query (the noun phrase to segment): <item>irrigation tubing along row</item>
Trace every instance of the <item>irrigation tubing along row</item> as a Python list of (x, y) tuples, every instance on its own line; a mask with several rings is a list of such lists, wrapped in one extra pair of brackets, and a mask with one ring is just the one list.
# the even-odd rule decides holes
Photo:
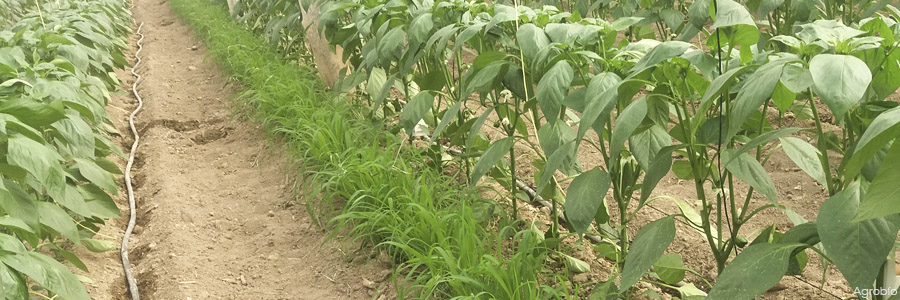
[(135, 55), (136, 61), (131, 70), (131, 74), (136, 78), (132, 85), (132, 91), (138, 103), (137, 108), (129, 115), (129, 125), (134, 137), (134, 141), (131, 148), (125, 171), (125, 181), (130, 211), (130, 218), (122, 240), (121, 255), (124, 272), (132, 300), (138, 300), (140, 298), (137, 285), (128, 256), (128, 243), (136, 222), (136, 206), (133, 188), (131, 178), (131, 172), (140, 138), (134, 122), (135, 117), (141, 110), (143, 106), (143, 101), (138, 92), (137, 87), (142, 78), (136, 71), (142, 60), (139, 54), (142, 50), (142, 42), (145, 36), (140, 32), (144, 24), (143, 21), (137, 29), (136, 33), (140, 37), (136, 44), (137, 48)]

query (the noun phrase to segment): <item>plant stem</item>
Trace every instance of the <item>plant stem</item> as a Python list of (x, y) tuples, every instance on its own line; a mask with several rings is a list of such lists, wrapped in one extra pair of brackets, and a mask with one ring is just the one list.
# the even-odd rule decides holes
[(821, 153), (820, 162), (825, 173), (826, 188), (830, 196), (835, 194), (832, 183), (832, 177), (827, 150), (827, 141), (822, 129), (821, 120), (818, 113), (813, 94), (812, 88), (808, 89), (810, 96), (809, 101), (816, 126), (817, 139), (817, 147)]

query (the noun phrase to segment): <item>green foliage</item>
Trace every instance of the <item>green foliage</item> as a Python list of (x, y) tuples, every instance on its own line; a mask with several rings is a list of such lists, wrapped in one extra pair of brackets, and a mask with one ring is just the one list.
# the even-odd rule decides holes
[[(77, 245), (84, 241), (95, 251), (110, 250), (109, 242), (91, 239), (105, 219), (119, 216), (118, 208), (107, 193), (116, 194), (118, 186), (113, 176), (120, 173), (116, 166), (104, 157), (114, 153), (122, 155), (108, 136), (116, 134), (104, 109), (119, 82), (112, 71), (127, 65), (122, 52), (127, 48), (126, 37), (130, 30), (130, 13), (122, 1), (103, 0), (99, 1), (71, 1), (38, 7), (34, 1), (14, 1), (1, 4), (0, 11), (11, 14), (0, 16), (0, 21), (11, 21), (0, 34), (0, 142), (3, 165), (0, 169), (0, 237), (0, 254), (2, 285), (8, 296), (24, 299), (28, 293), (68, 299), (90, 299), (80, 281), (67, 267), (47, 255), (54, 254), (86, 272), (88, 268), (72, 253), (62, 247), (65, 239)], [(38, 283), (29, 288), (31, 281)]]
[[(400, 265), (395, 276), (404, 283), (396, 285), (399, 298), (442, 298), (461, 297), (507, 299), (538, 299), (543, 295), (561, 295), (566, 298), (569, 293), (539, 282), (538, 277), (545, 271), (540, 267), (556, 240), (544, 239), (541, 232), (504, 227), (500, 232), (485, 232), (483, 224), (494, 219), (495, 204), (480, 198), (474, 190), (460, 190), (445, 176), (428, 166), (428, 157), (404, 147), (405, 137), (382, 130), (364, 117), (372, 108), (356, 105), (337, 95), (324, 91), (313, 69), (284, 61), (281, 54), (268, 47), (234, 47), (234, 45), (254, 45), (263, 42), (259, 36), (231, 22), (222, 6), (202, 1), (176, 0), (171, 2), (173, 10), (188, 22), (207, 42), (213, 58), (249, 89), (239, 98), (265, 126), (267, 133), (283, 137), (295, 151), (296, 158), (303, 162), (298, 193), (304, 197), (309, 212), (313, 218), (337, 233), (348, 234), (361, 243), (386, 253)], [(419, 116), (426, 115), (437, 92), (424, 90), (404, 114), (407, 126)], [(511, 144), (511, 138), (498, 147), (497, 155), (502, 157)], [(510, 254), (500, 245), (512, 241), (517, 247)], [(337, 198), (342, 204), (337, 215), (333, 214)]]
[[(611, 279), (595, 287), (594, 296), (625, 295), (655, 264), (656, 273), (666, 284), (683, 277), (686, 268), (662, 253), (674, 234), (674, 218), (683, 218), (700, 233), (714, 256), (720, 276), (709, 295), (714, 299), (751, 298), (766, 291), (787, 274), (800, 274), (809, 259), (804, 249), (813, 247), (820, 256), (851, 269), (829, 249), (862, 243), (848, 234), (828, 236), (836, 230), (898, 216), (895, 188), (891, 185), (900, 128), (896, 101), (886, 99), (900, 87), (900, 57), (897, 53), (900, 11), (886, 1), (637, 1), (367, 1), (318, 1), (324, 11), (319, 28), (334, 46), (342, 46), (350, 74), (334, 88), (345, 93), (355, 88), (354, 98), (369, 111), (370, 125), (410, 134), (423, 123), (431, 127), (428, 147), (382, 143), (439, 172), (458, 170), (471, 188), (485, 181), (498, 182), (511, 198), (513, 225), (518, 218), (518, 166), (534, 165), (536, 190), (552, 204), (550, 238), (559, 237), (556, 207), (562, 205), (570, 229), (580, 235), (594, 232), (613, 242), (617, 268)], [(833, 198), (856, 189), (859, 213), (813, 224), (803, 221), (780, 201), (767, 161), (779, 148)], [(654, 188), (670, 171), (695, 185), (697, 209), (676, 198), (681, 214), (650, 222), (631, 241), (632, 222), (655, 197)], [(768, 208), (786, 212), (797, 226), (785, 233), (770, 229), (749, 247), (742, 227)], [(343, 216), (364, 227), (353, 232), (379, 242), (394, 232), (371, 224), (387, 218), (380, 214)], [(467, 277), (436, 263), (436, 254), (423, 248), (403, 250), (434, 272), (450, 272), (450, 279)], [(472, 286), (449, 280), (442, 296), (479, 295)], [(786, 128), (781, 122), (788, 116), (815, 121), (815, 128)], [(578, 154), (587, 148), (597, 153), (590, 170), (583, 170)], [(895, 241), (896, 236), (868, 235), (865, 244), (880, 245)], [(394, 194), (376, 193), (365, 204), (380, 207)], [(366, 192), (371, 182), (365, 184), (341, 183)], [(842, 130), (828, 132), (827, 117)], [(508, 288), (503, 297), (525, 297)], [(536, 265), (520, 266), (531, 271), (543, 262), (528, 260)], [(344, 193), (341, 198), (356, 199), (362, 194)], [(479, 285), (478, 289), (494, 291), (494, 285)], [(451, 157), (448, 149), (460, 150), (462, 155)], [(526, 235), (518, 232), (516, 241), (523, 243)], [(685, 287), (685, 297), (699, 294)], [(801, 139), (801, 133), (812, 133), (813, 139)], [(485, 129), (484, 122), (493, 123), (496, 130)], [(272, 0), (258, 0), (248, 5), (261, 5)], [(534, 156), (521, 154), (522, 149), (533, 150)], [(880, 251), (871, 261), (885, 259)], [(746, 274), (761, 274), (759, 281)]]

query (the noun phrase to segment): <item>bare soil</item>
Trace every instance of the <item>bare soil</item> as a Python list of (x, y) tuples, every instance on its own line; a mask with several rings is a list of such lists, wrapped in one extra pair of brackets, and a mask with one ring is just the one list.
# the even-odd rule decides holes
[[(237, 91), (220, 68), (206, 60), (207, 51), (191, 30), (176, 17), (165, 0), (136, 0), (133, 10), (136, 23), (144, 22), (143, 63), (138, 71), (145, 77), (138, 87), (146, 106), (135, 122), (142, 137), (133, 171), (138, 209), (137, 224), (129, 250), (142, 299), (370, 299), (390, 274), (390, 266), (384, 258), (355, 255), (356, 245), (342, 241), (341, 236), (325, 243), (327, 233), (313, 223), (292, 192), (297, 168), (282, 144), (266, 140), (264, 131), (256, 124), (235, 117), (231, 97)], [(87, 288), (94, 299), (128, 299), (119, 255), (117, 250), (98, 254), (78, 250), (92, 271), (88, 275), (93, 281)], [(126, 118), (137, 102), (131, 95), (123, 93), (114, 97), (108, 109), (116, 127), (123, 135), (118, 141), (122, 149), (130, 149), (132, 139)], [(111, 240), (120, 241), (127, 221), (126, 217), (110, 221), (102, 231)], [(128, 72), (117, 73), (123, 82), (122, 90), (129, 90), (133, 79)], [(124, 216), (128, 214), (127, 201), (122, 195), (118, 200)], [(132, 37), (132, 55), (137, 37)]]

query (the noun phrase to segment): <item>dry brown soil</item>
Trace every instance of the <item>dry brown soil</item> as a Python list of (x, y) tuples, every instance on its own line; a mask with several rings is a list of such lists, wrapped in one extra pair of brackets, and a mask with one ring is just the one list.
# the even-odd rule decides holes
[[(135, 122), (142, 137), (133, 171), (138, 207), (137, 226), (130, 242), (130, 254), (142, 299), (370, 299), (391, 271), (384, 259), (364, 259), (352, 253), (358, 248), (339, 237), (323, 244), (327, 233), (313, 223), (291, 192), (297, 168), (281, 144), (266, 140), (263, 130), (255, 123), (234, 117), (231, 95), (238, 91), (215, 64), (206, 60), (207, 51), (191, 30), (176, 17), (165, 0), (135, 0), (134, 21), (144, 23), (143, 62), (138, 71), (145, 77), (138, 87), (146, 106)], [(128, 299), (117, 249), (101, 254), (78, 251), (93, 272), (86, 274), (95, 282), (87, 284), (93, 299)], [(130, 149), (132, 139), (126, 118), (137, 102), (130, 94), (122, 93), (113, 99), (108, 110), (117, 128), (123, 135), (118, 141), (122, 149)], [(127, 219), (123, 217), (109, 222), (101, 232), (110, 240), (120, 241)], [(122, 90), (129, 90), (133, 79), (129, 73), (122, 71), (117, 74), (123, 82)], [(127, 200), (122, 196), (118, 200), (124, 216), (128, 215)], [(137, 38), (132, 36), (132, 55)]]

